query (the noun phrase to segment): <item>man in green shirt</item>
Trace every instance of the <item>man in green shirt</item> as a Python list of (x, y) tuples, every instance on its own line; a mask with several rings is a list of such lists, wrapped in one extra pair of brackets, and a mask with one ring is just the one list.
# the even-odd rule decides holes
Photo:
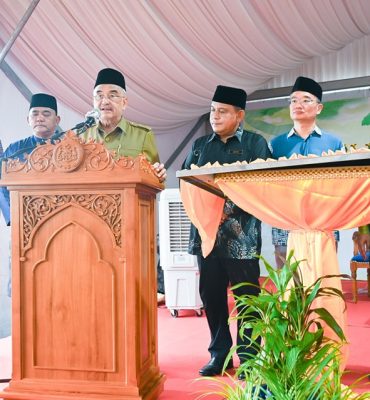
[(129, 121), (123, 117), (123, 113), (127, 106), (128, 102), (125, 83), (125, 79), (122, 73), (116, 70), (109, 68), (105, 68), (99, 72), (96, 80), (93, 94), (94, 100), (94, 108), (98, 110), (100, 114), (98, 123), (94, 125), (80, 135), (86, 140), (91, 139), (97, 142), (103, 143), (108, 150), (116, 152), (116, 158), (124, 156), (136, 157), (140, 154), (144, 154), (153, 167), (160, 181), (163, 182), (166, 178), (166, 170), (160, 162), (153, 132), (150, 127)]

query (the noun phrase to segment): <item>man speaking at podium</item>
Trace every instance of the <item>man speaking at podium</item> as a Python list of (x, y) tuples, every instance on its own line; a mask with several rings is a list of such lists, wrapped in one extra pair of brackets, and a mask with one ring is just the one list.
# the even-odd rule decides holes
[(127, 106), (128, 102), (126, 91), (125, 79), (122, 73), (114, 69), (106, 68), (99, 72), (95, 83), (93, 95), (94, 101), (94, 108), (99, 110), (99, 122), (80, 134), (85, 140), (92, 139), (97, 142), (103, 143), (106, 148), (111, 151), (115, 151), (117, 157), (128, 156), (135, 158), (140, 154), (144, 154), (149, 162), (153, 163), (153, 168), (162, 183), (166, 177), (166, 171), (163, 164), (159, 164), (159, 157), (153, 133), (149, 127), (136, 123), (130, 122), (123, 117), (123, 113)]

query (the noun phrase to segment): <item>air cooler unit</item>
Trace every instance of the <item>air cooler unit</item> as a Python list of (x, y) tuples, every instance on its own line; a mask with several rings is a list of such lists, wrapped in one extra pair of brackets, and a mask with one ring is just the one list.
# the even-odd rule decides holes
[(189, 239), (190, 225), (190, 221), (187, 216), (180, 197), (179, 189), (167, 189), (161, 192), (159, 202), (159, 242), (160, 264), (164, 273), (165, 297), (166, 305), (170, 311), (172, 316), (177, 317), (180, 309), (194, 309), (199, 317), (202, 315), (202, 303), (199, 294), (199, 272), (196, 257), (187, 253)]

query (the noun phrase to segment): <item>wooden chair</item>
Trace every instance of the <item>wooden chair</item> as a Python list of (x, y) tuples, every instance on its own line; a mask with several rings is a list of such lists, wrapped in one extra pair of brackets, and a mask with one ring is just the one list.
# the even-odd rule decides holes
[(352, 279), (352, 287), (353, 301), (357, 304), (357, 297), (358, 293), (357, 288), (357, 268), (367, 268), (367, 282), (368, 286), (367, 289), (368, 297), (370, 297), (370, 261), (365, 261), (359, 253), (358, 248), (358, 231), (354, 231), (352, 238), (354, 246), (354, 255), (350, 262), (350, 267)]

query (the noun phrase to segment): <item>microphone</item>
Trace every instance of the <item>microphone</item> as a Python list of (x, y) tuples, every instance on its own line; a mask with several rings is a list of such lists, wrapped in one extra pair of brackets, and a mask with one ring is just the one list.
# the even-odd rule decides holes
[[(85, 121), (82, 122), (77, 124), (72, 128), (69, 130), (78, 130), (77, 135), (79, 135), (86, 131), (89, 128), (96, 123), (100, 116), (100, 110), (98, 109), (94, 109), (85, 114)], [(63, 136), (67, 131), (62, 131), (55, 134), (51, 137), (51, 139), (56, 140)]]
[(71, 129), (74, 130), (81, 130), (83, 131), (78, 133), (80, 133), (84, 132), (86, 130), (96, 123), (100, 116), (100, 110), (98, 109), (94, 109), (85, 114), (85, 121), (81, 122)]

